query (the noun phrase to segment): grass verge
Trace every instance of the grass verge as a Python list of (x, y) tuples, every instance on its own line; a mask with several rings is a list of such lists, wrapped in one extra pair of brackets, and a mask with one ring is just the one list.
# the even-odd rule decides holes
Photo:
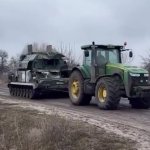
[(18, 107), (14, 105), (6, 104), (0, 104), (0, 149), (3, 150), (61, 150), (133, 150), (134, 145), (135, 143), (131, 140), (120, 137), (114, 134), (107, 133), (102, 129), (97, 129), (97, 128), (81, 122), (77, 122), (72, 120), (67, 120), (54, 115), (52, 116), (44, 114), (40, 114), (39, 112), (31, 110), (26, 110)]

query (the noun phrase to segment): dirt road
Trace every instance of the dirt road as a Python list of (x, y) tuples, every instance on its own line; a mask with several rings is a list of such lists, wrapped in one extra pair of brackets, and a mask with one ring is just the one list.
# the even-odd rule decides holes
[(12, 98), (9, 94), (8, 89), (5, 87), (0, 87), (0, 100), (4, 102), (13, 102), (26, 105), (26, 107), (31, 107), (35, 109), (40, 109), (43, 111), (50, 112), (54, 111), (53, 112), (58, 114), (62, 116), (70, 117), (70, 118), (82, 120), (98, 127), (102, 127), (103, 128), (109, 132), (113, 132), (119, 135), (126, 137), (128, 137), (138, 142), (138, 149), (145, 149), (149, 150), (150, 148), (150, 109), (146, 110), (141, 110), (131, 109), (131, 108), (126, 99), (122, 99), (120, 105), (119, 109), (114, 111), (106, 111), (98, 109), (98, 108), (94, 99), (92, 101), (90, 105), (88, 106), (83, 106), (81, 107), (77, 106), (73, 106), (70, 102), (68, 98), (54, 98), (54, 97), (38, 100), (30, 100), (14, 97), (16, 98)]

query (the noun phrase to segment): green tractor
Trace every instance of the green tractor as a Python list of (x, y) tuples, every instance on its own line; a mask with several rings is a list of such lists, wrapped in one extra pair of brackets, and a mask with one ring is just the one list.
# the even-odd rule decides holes
[(149, 75), (147, 70), (138, 67), (123, 65), (121, 58), (122, 52), (129, 50), (129, 57), (132, 57), (133, 53), (129, 49), (125, 49), (125, 44), (124, 46), (112, 45), (97, 45), (96, 46), (94, 42), (90, 45), (82, 46), (81, 49), (84, 50), (84, 57), (83, 64), (72, 69), (69, 80), (69, 94), (71, 102), (75, 105), (87, 105), (90, 103), (92, 96), (94, 96), (100, 109), (109, 110), (113, 110), (117, 109), (120, 101), (121, 97), (128, 98), (132, 108), (147, 109), (150, 107), (150, 84), (148, 79)]

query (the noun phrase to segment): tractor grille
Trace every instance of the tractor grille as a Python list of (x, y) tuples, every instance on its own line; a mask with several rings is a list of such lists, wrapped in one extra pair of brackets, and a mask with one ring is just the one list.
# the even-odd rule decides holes
[(142, 75), (141, 73), (140, 77), (131, 77), (131, 79), (132, 85), (137, 86), (141, 86), (148, 85), (148, 77), (144, 77), (143, 73)]

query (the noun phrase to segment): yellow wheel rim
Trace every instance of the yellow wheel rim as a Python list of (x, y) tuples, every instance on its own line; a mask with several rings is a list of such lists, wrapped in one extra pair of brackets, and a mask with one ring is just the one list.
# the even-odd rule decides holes
[(79, 94), (79, 81), (76, 80), (72, 82), (71, 89), (72, 96), (75, 98), (78, 98)]
[(98, 92), (98, 98), (100, 102), (104, 103), (106, 101), (107, 93), (107, 89), (106, 91), (105, 87), (99, 87)]

